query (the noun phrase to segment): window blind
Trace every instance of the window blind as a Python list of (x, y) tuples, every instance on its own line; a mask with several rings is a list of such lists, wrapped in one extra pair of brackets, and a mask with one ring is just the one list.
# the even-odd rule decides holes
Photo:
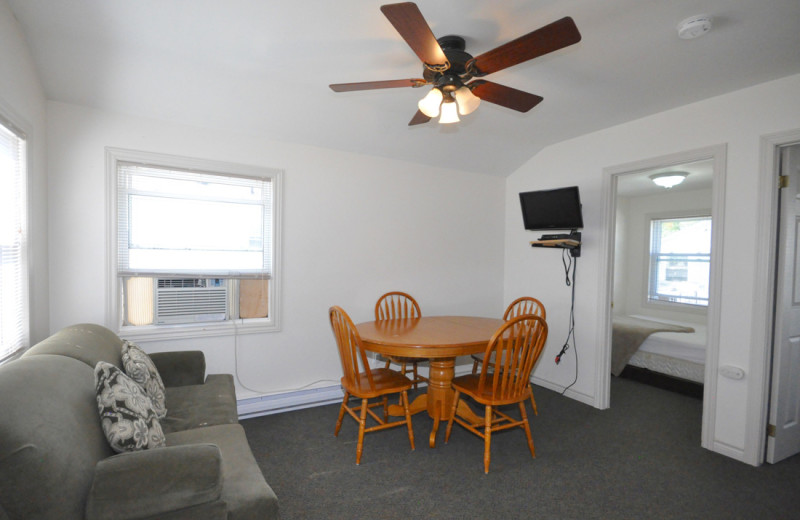
[(184, 276), (269, 279), (272, 275), (273, 219), (273, 189), (271, 179), (186, 170), (125, 162), (119, 162), (117, 171), (118, 235), (118, 275), (123, 276), (156, 276), (161, 277)]
[(687, 217), (686, 218), (656, 219), (651, 220), (651, 241), (648, 297), (648, 301), (663, 301), (706, 306), (708, 302), (711, 237), (711, 217)]
[(26, 141), (25, 134), (0, 118), (0, 361), (8, 358), (21, 349), (29, 346), (28, 269), (27, 195)]

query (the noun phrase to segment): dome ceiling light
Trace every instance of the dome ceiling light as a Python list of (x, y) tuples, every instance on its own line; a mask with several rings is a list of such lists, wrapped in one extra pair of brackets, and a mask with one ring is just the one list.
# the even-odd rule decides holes
[(696, 15), (686, 19), (679, 23), (677, 27), (678, 35), (681, 39), (693, 39), (702, 36), (711, 30), (711, 17), (706, 15)]
[(673, 171), (650, 175), (649, 178), (658, 186), (668, 189), (682, 183), (689, 174), (688, 172), (682, 171)]

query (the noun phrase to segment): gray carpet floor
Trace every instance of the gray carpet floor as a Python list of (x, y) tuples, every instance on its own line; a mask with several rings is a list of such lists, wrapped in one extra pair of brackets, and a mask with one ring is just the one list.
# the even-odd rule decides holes
[(411, 452), (405, 427), (367, 434), (360, 467), (355, 464), (357, 424), (347, 416), (338, 438), (333, 435), (339, 405), (330, 405), (241, 421), (265, 478), (279, 497), (283, 519), (524, 519), (800, 519), (800, 455), (777, 464), (752, 467), (700, 448), (702, 401), (625, 379), (612, 378), (612, 408), (602, 411), (534, 386), (539, 415), (534, 417), (528, 405), (537, 457), (531, 458), (521, 428), (499, 433), (492, 438), (492, 461), (489, 475), (483, 474), (483, 440), (455, 424), (449, 444), (444, 444), (444, 424), (440, 430), (436, 449), (426, 445), (432, 422), (424, 412), (413, 417), (416, 449)]

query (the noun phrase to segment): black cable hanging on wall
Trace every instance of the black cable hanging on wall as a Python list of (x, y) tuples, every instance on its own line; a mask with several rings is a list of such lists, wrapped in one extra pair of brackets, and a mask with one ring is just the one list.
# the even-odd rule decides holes
[[(577, 257), (572, 255), (566, 249), (562, 249), (562, 262), (565, 272), (565, 282), (568, 287), (571, 287), (571, 300), (568, 329), (568, 333), (560, 352), (555, 358), (555, 363), (559, 364), (562, 358), (571, 346), (575, 354), (575, 376), (573, 381), (569, 385), (565, 387), (561, 394), (562, 395), (577, 382), (578, 376), (578, 357), (574, 330), (575, 326), (574, 310), (575, 304), (575, 281), (576, 275)], [(570, 276), (570, 270), (572, 271)]]

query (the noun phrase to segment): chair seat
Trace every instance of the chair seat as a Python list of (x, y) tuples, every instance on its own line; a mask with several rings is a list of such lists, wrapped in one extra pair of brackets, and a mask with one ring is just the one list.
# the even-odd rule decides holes
[(380, 396), (385, 394), (399, 392), (410, 389), (414, 383), (407, 377), (394, 370), (383, 368), (369, 369), (372, 376), (374, 388), (370, 389), (367, 372), (362, 372), (357, 375), (357, 381), (353, 384), (348, 383), (343, 376), (341, 383), (347, 392), (354, 396), (361, 398), (370, 398)]
[(489, 379), (484, 386), (483, 392), (479, 392), (479, 388), (480, 374), (467, 374), (469, 375), (460, 376), (453, 379), (452, 384), (455, 389), (471, 397), (482, 404), (490, 404), (497, 405), (512, 404), (528, 398), (533, 394), (529, 385), (521, 396), (517, 396), (509, 399), (503, 399), (495, 396)]

